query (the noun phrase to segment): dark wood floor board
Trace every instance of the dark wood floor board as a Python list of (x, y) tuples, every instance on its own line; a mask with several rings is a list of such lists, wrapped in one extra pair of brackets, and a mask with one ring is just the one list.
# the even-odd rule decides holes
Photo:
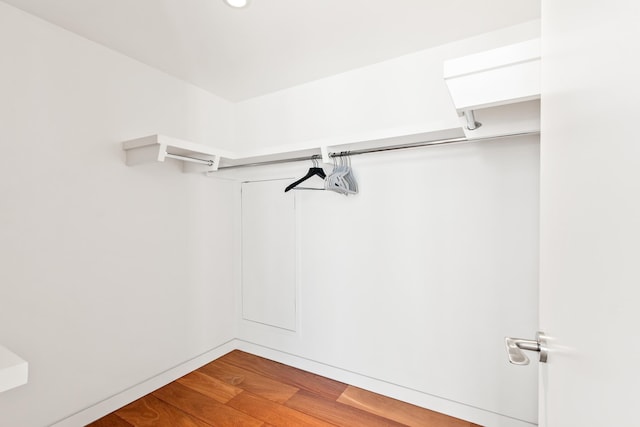
[(94, 427), (133, 427), (132, 425), (121, 418), (114, 413), (111, 413), (88, 425)]
[(205, 374), (218, 379), (226, 383), (243, 389), (251, 393), (279, 403), (283, 403), (296, 393), (298, 389), (294, 387), (230, 364), (219, 359), (198, 369), (198, 371)]
[(301, 390), (285, 403), (286, 406), (341, 427), (401, 427), (406, 426), (391, 420), (333, 400), (328, 400), (320, 396)]
[(443, 414), (427, 410), (411, 404), (393, 399), (352, 386), (348, 386), (345, 391), (337, 401), (395, 421), (409, 426), (424, 427), (470, 427), (473, 425), (466, 421), (450, 417)]
[(240, 426), (259, 427), (263, 425), (263, 422), (231, 407), (220, 403), (179, 383), (174, 382), (160, 389), (153, 392), (153, 396), (213, 426)]
[(336, 381), (308, 372), (237, 350), (235, 350), (220, 358), (220, 360), (232, 365), (242, 368), (246, 370), (310, 392), (335, 401), (346, 389), (347, 384)]
[(148, 395), (118, 410), (115, 415), (117, 415), (135, 427), (211, 427), (211, 425), (199, 420), (169, 404), (158, 399), (152, 395)]
[(243, 391), (243, 389), (229, 384), (216, 378), (210, 376), (198, 371), (195, 371), (177, 380), (177, 382), (198, 392), (212, 398), (221, 403), (225, 403)]
[(235, 426), (266, 427), (384, 427), (412, 426), (417, 427), (481, 427), (474, 424), (399, 401), (246, 353), (239, 351), (234, 351), (222, 357), (93, 423), (90, 427), (218, 427)]
[(298, 427), (302, 426), (309, 427), (336, 427), (331, 424), (291, 408), (252, 394), (248, 392), (243, 392), (228, 402), (227, 405), (272, 425), (280, 427)]

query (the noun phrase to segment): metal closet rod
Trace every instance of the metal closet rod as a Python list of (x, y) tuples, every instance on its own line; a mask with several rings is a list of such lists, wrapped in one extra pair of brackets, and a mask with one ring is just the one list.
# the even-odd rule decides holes
[[(498, 136), (469, 139), (462, 137), (420, 142), (393, 146), (335, 152), (329, 153), (330, 158), (391, 151), (440, 145), (471, 142), (477, 142), (529, 135), (536, 135), (540, 132), (529, 132), (515, 133)], [(307, 161), (321, 158), (320, 154), (319, 155), (307, 156), (249, 163), (245, 164), (224, 166), (219, 167), (218, 170), (260, 166), (279, 164), (292, 162)], [(166, 152), (166, 157), (190, 162), (213, 166), (214, 160), (203, 159), (170, 153)]]
[(194, 163), (203, 164), (210, 166), (214, 166), (214, 161), (212, 160), (201, 159), (193, 157), (175, 154), (170, 153), (166, 152), (164, 157), (171, 158)]
[[(394, 146), (354, 150), (329, 153), (329, 157), (333, 158), (338, 157), (391, 151), (440, 145), (470, 142), (477, 142), (523, 136), (540, 134), (536, 131), (534, 132), (527, 132), (515, 133), (498, 136), (469, 139), (462, 137), (437, 140), (420, 142)], [(222, 166), (217, 170), (270, 165), (302, 161), (308, 161), (321, 158), (320, 154), (310, 156), (273, 160), (236, 165)]]

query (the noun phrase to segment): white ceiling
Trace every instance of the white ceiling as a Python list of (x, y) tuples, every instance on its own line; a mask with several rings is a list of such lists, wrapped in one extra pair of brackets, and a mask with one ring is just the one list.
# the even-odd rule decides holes
[(271, 92), (427, 48), (538, 18), (540, 14), (540, 0), (252, 0), (249, 8), (233, 9), (216, 0), (3, 0), (12, 5), (232, 101), (237, 101)]

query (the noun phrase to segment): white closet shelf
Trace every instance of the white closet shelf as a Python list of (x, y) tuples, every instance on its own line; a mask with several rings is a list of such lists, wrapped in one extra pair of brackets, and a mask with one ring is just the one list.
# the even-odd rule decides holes
[[(503, 133), (540, 131), (540, 115), (539, 102), (541, 91), (541, 74), (540, 70), (541, 54), (540, 39), (535, 39), (463, 57), (449, 60), (444, 62), (444, 79), (467, 137), (481, 137)], [(482, 126), (475, 128), (474, 121), (481, 122)]]
[(450, 138), (461, 138), (465, 136), (460, 128), (450, 128), (439, 131), (436, 125), (420, 129), (416, 128), (390, 129), (339, 138), (332, 138), (310, 141), (300, 144), (271, 147), (265, 149), (234, 152), (161, 135), (153, 135), (123, 142), (123, 148), (126, 152), (126, 161), (129, 166), (155, 161), (165, 161), (168, 157), (184, 161), (184, 172), (214, 172), (221, 168), (267, 162), (288, 161), (316, 156), (326, 163), (331, 163), (331, 154), (365, 149), (386, 148), (420, 142)]
[[(162, 135), (151, 135), (123, 142), (123, 148), (126, 152), (126, 159), (127, 165), (131, 166), (152, 161), (158, 161), (162, 162), (169, 158), (179, 158), (185, 161), (185, 170), (193, 169), (202, 171), (217, 170), (221, 157), (232, 157), (232, 154), (224, 150), (211, 147)], [(193, 166), (186, 166), (190, 164)]]
[(0, 393), (16, 387), (26, 384), (28, 380), (28, 363), (24, 360), (3, 346), (0, 345)]
[[(303, 143), (242, 152), (235, 152), (161, 135), (153, 135), (123, 142), (128, 166), (151, 161), (163, 161), (170, 158), (184, 161), (184, 170), (188, 172), (214, 172), (221, 168), (255, 164), (267, 162), (290, 161), (316, 156), (329, 164), (332, 153), (397, 147), (409, 144), (457, 138), (465, 138), (469, 140), (540, 132), (540, 39), (535, 39), (496, 49), (446, 61), (444, 65), (444, 78), (459, 117), (459, 122), (435, 123), (426, 124), (420, 128), (385, 129), (353, 135), (309, 141)], [(482, 123), (479, 127), (474, 126), (477, 122)]]
[(428, 123), (421, 128), (385, 129), (354, 135), (310, 141), (299, 144), (275, 147), (251, 151), (235, 152), (160, 135), (153, 135), (123, 142), (128, 166), (151, 161), (164, 161), (168, 158), (183, 160), (185, 172), (214, 172), (221, 168), (255, 164), (267, 162), (289, 161), (318, 156), (324, 163), (330, 163), (332, 153), (373, 149), (391, 148), (415, 143), (460, 138), (468, 140), (540, 132), (540, 39), (535, 39), (496, 49), (446, 61), (444, 65), (444, 79), (451, 95), (456, 111), (460, 117), (459, 123)]

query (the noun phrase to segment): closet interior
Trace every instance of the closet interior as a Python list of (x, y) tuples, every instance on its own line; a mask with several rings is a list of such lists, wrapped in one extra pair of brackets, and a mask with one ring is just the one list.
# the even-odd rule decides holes
[(5, 264), (1, 271), (4, 335), (0, 354), (0, 425), (85, 425), (236, 349), (483, 426), (529, 427), (537, 421), (535, 368), (510, 366), (504, 346), (504, 336), (526, 336), (536, 325), (537, 270), (540, 105), (539, 46), (540, 21), (531, 21), (254, 98), (231, 102), (0, 1), (0, 46), (10, 54), (0, 84), (7, 106), (4, 137), (12, 142), (2, 168), (11, 179), (3, 180)]
[[(183, 160), (183, 171), (236, 182), (239, 190), (240, 242), (238, 280), (239, 339), (247, 343), (246, 351), (268, 348), (323, 362), (346, 371), (377, 378), (395, 386), (385, 390), (388, 394), (398, 393), (395, 385), (436, 395), (426, 399), (423, 393), (408, 397), (411, 401), (486, 425), (498, 422), (519, 427), (535, 420), (534, 407), (519, 404), (515, 398), (473, 388), (451, 389), (448, 378), (434, 375), (433, 366), (446, 375), (468, 375), (467, 382), (489, 385), (491, 390), (501, 390), (509, 383), (525, 389), (529, 400), (534, 401), (535, 377), (532, 370), (515, 373), (507, 365), (499, 329), (500, 317), (486, 314), (485, 310), (497, 310), (506, 318), (520, 317), (518, 328), (533, 327), (534, 311), (519, 314), (514, 309), (532, 295), (535, 259), (537, 144), (539, 129), (539, 40), (533, 40), (445, 62), (443, 75), (459, 120), (457, 128), (384, 131), (331, 142), (315, 141), (257, 151), (231, 152), (158, 135), (123, 142), (128, 165), (171, 159)], [(402, 348), (414, 348), (416, 376), (384, 370), (385, 360), (395, 360)], [(384, 311), (372, 318), (366, 307), (383, 309), (382, 300), (395, 307), (393, 317), (386, 318)], [(483, 332), (471, 326), (495, 329), (496, 346), (488, 345)], [(325, 335), (336, 328), (338, 318), (351, 323), (332, 339)], [(422, 326), (423, 336), (397, 328), (412, 322)], [(344, 202), (317, 195), (325, 190), (349, 196)], [(454, 351), (435, 355), (426, 343), (437, 343)], [(511, 293), (518, 291), (497, 306), (486, 299)], [(446, 320), (446, 333), (438, 332), (431, 323)], [(360, 300), (352, 313), (341, 303)], [(481, 350), (470, 363), (468, 347)], [(342, 340), (358, 331), (367, 339), (352, 337), (349, 342)], [(531, 278), (518, 278), (517, 270), (529, 272)], [(312, 327), (312, 341), (303, 331)], [(459, 178), (474, 175), (473, 182)], [(322, 290), (333, 299), (316, 294)], [(367, 361), (357, 360), (367, 353)], [(420, 343), (409, 347), (407, 341)]]

